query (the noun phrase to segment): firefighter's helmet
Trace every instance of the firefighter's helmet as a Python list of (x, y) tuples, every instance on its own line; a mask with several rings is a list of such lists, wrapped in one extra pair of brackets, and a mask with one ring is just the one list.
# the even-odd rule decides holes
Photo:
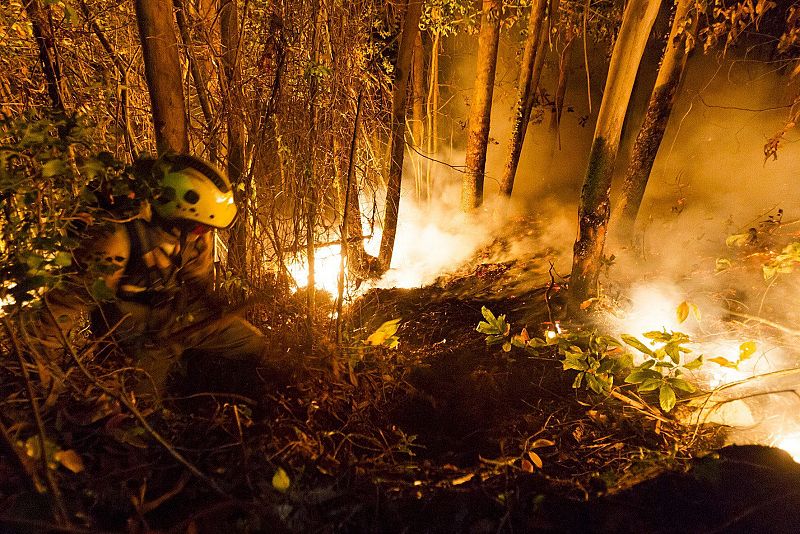
[(186, 220), (217, 228), (227, 228), (233, 221), (237, 212), (231, 185), (227, 176), (213, 165), (199, 158), (188, 155), (171, 155), (160, 158), (156, 163), (155, 168), (161, 190), (154, 203), (154, 208), (158, 215), (169, 220)]

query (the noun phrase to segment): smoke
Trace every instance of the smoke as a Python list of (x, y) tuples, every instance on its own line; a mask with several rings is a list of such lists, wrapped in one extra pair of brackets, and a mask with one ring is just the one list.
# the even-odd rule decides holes
[[(742, 316), (732, 317), (729, 310), (787, 325), (800, 323), (800, 273), (794, 272), (766, 281), (761, 275), (761, 266), (779, 243), (800, 240), (800, 190), (796, 179), (800, 161), (800, 134), (790, 130), (775, 161), (764, 161), (763, 144), (784, 126), (793, 95), (784, 75), (768, 63), (735, 56), (737, 50), (729, 50), (729, 58), (693, 55), (652, 173), (640, 214), (637, 246), (616, 242), (612, 231), (604, 253), (616, 262), (602, 282), (607, 294), (627, 304), (623, 317), (610, 317), (607, 326), (612, 333), (640, 335), (651, 330), (680, 330), (692, 336), (696, 353), (736, 362), (743, 342), (755, 341), (757, 353), (735, 369), (707, 364), (695, 377), (709, 389), (740, 380), (743, 384), (722, 388), (698, 417), (741, 427), (731, 435), (731, 441), (773, 443), (800, 435), (795, 416), (800, 401), (796, 391), (797, 374), (784, 371), (798, 365), (797, 336)], [(466, 218), (459, 209), (461, 173), (452, 167), (464, 165), (465, 126), (474, 74), (474, 58), (459, 37), (454, 43), (454, 52), (442, 63), (451, 78), (442, 117), (443, 144), (449, 148), (435, 154), (434, 175), (434, 197), (430, 203), (418, 203), (407, 193), (401, 203), (398, 237), (391, 274), (382, 283), (390, 286), (402, 273), (419, 272), (415, 284), (424, 284), (470, 260), (476, 251), (500, 236), (510, 245), (492, 257), (491, 262), (525, 258), (547, 249), (561, 273), (568, 273), (577, 226), (577, 208), (603, 85), (604, 69), (592, 70), (593, 108), (589, 113), (584, 68), (576, 60), (570, 70), (565, 112), (557, 133), (551, 128), (549, 108), (541, 108), (529, 125), (510, 206), (498, 200), (496, 185), (506, 159), (516, 90), (516, 55), (509, 45), (498, 69), (487, 160), (484, 208)], [(657, 70), (658, 61), (651, 52), (643, 65), (624, 132), (612, 195), (613, 206)], [(726, 236), (748, 232), (755, 227), (758, 241), (748, 247), (726, 247)], [(702, 318), (678, 322), (674, 309), (686, 300), (702, 311)], [(548, 60), (541, 84), (547, 94), (554, 94), (558, 67)], [(783, 208), (784, 220), (777, 231), (767, 221)]]

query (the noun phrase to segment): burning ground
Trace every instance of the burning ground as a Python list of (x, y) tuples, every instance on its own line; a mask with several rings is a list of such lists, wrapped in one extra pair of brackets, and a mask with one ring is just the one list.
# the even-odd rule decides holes
[[(800, 470), (787, 452), (763, 446), (778, 444), (795, 454), (796, 357), (792, 310), (780, 305), (795, 291), (786, 244), (795, 238), (792, 221), (757, 227), (757, 240), (735, 236), (719, 246), (729, 262), (717, 262), (713, 256), (682, 285), (637, 275), (638, 288), (621, 276), (605, 278), (606, 297), (587, 304), (593, 320), (581, 323), (565, 321), (565, 281), (553, 266), (558, 252), (550, 249), (510, 259), (521, 228), (541, 228), (535, 220), (519, 219), (503, 238), (489, 241), (456, 270), (421, 288), (367, 288), (345, 309), (350, 335), (342, 352), (326, 341), (333, 324), (322, 295), (313, 353), (307, 349), (302, 290), (274, 295), (248, 312), (271, 339), (276, 361), (303, 361), (302, 370), (294, 377), (255, 388), (248, 395), (221, 393), (216, 384), (175, 391), (162, 411), (143, 405), (123, 406), (114, 394), (127, 379), (114, 355), (87, 359), (87, 374), (59, 376), (55, 369), (30, 369), (45, 423), (52, 433), (49, 453), (63, 504), (93, 531), (242, 532), (401, 532), (594, 531), (598, 532), (725, 531), (791, 532), (798, 518)], [(631, 370), (613, 369), (614, 389), (595, 391), (575, 381), (580, 369), (564, 364), (590, 332), (630, 341), (603, 345), (609, 359), (631, 354), (633, 366), (649, 359), (633, 340), (656, 352), (660, 345), (650, 332), (685, 332), (688, 362), (703, 354), (703, 364), (684, 373), (697, 391), (676, 390), (677, 402), (666, 410), (658, 392), (624, 380)], [(32, 467), (40, 455), (35, 438), (19, 444), (24, 455), (2, 455), (4, 486), (10, 495), (2, 514), (5, 529), (23, 532), (50, 528), (48, 504), (36, 490), (46, 484)], [(25, 425), (26, 396), (15, 387), (21, 373), (13, 361), (3, 366), (4, 415)], [(476, 332), (480, 321), (502, 325), (499, 334)], [(781, 264), (785, 272), (764, 283), (764, 268)], [(759, 308), (747, 307), (742, 294), (753, 288)], [(698, 280), (718, 279), (712, 289)], [(724, 446), (733, 442), (761, 445)]]

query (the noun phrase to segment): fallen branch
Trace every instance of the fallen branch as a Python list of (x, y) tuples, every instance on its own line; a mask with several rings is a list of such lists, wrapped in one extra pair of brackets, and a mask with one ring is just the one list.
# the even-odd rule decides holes
[(800, 337), (800, 330), (794, 330), (769, 320), (760, 317), (742, 313), (729, 310), (726, 310), (727, 314), (747, 320), (754, 321), (764, 325), (775, 329), (792, 336)]

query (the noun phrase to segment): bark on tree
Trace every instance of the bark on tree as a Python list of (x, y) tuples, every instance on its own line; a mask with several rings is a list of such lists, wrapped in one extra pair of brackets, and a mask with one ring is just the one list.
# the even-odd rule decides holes
[(206, 143), (209, 148), (212, 162), (216, 157), (216, 148), (215, 137), (212, 133), (214, 120), (214, 115), (209, 98), (206, 80), (203, 72), (196, 58), (189, 22), (189, 16), (184, 0), (173, 0), (175, 11), (176, 19), (182, 44), (186, 52), (189, 68), (195, 87), (195, 91), (205, 122), (205, 130), (207, 134)]
[(84, 0), (80, 0), (80, 5), (85, 21), (97, 38), (103, 48), (112, 60), (118, 72), (120, 78), (118, 87), (120, 107), (120, 116), (118, 120), (122, 129), (126, 143), (127, 148), (133, 161), (138, 158), (139, 152), (134, 132), (131, 124), (129, 112), (128, 70), (130, 66), (113, 47), (97, 23)]
[(227, 0), (220, 9), (220, 33), (222, 48), (222, 61), (225, 84), (225, 103), (227, 134), (227, 172), (235, 191), (239, 191), (239, 184), (243, 185), (243, 195), (239, 195), (238, 202), (240, 214), (230, 231), (229, 240), (228, 265), (230, 269), (242, 276), (246, 274), (247, 249), (246, 251), (247, 228), (251, 187), (245, 172), (245, 128), (243, 118), (243, 98), (242, 93), (239, 54), (239, 34), (238, 11), (235, 0)]
[(579, 227), (574, 249), (572, 272), (570, 280), (570, 307), (574, 312), (582, 302), (595, 295), (610, 211), (609, 196), (615, 160), (618, 152), (621, 131), (640, 61), (652, 27), (660, 7), (660, 0), (630, 0), (625, 10), (622, 23), (612, 55), (589, 158), (587, 173), (582, 189), (579, 210)]
[(412, 77), (412, 111), (411, 128), (414, 145), (418, 147), (424, 146), (424, 129), (425, 125), (424, 104), (425, 85), (424, 66), (424, 49), (421, 32), (417, 32), (413, 51), (411, 79)]
[(439, 100), (439, 57), (441, 36), (440, 32), (435, 32), (432, 40), (429, 71), (429, 85), (426, 106), (427, 132), (427, 149), (428, 157), (426, 165), (426, 197), (429, 202), (431, 199), (432, 167), (433, 159), (438, 150), (438, 142), (439, 132), (438, 122)]
[(508, 156), (500, 183), (500, 193), (508, 197), (512, 194), (515, 176), (534, 102), (533, 96), (538, 86), (542, 68), (545, 49), (542, 45), (546, 36), (542, 30), (545, 25), (546, 8), (549, 0), (535, 0), (532, 5), (528, 25), (528, 33), (525, 40), (523, 56), (519, 76), (516, 102)]
[(568, 69), (572, 54), (572, 49), (577, 36), (571, 33), (566, 38), (566, 42), (562, 51), (559, 57), (559, 76), (554, 101), (554, 108), (551, 117), (550, 129), (556, 131), (559, 141), (559, 149), (560, 147), (560, 124), (563, 110), (568, 78)]
[[(411, 78), (412, 84), (411, 97), (412, 101), (411, 130), (413, 147), (425, 147), (424, 135), (425, 131), (424, 97), (425, 93), (424, 48), (421, 32), (417, 32), (413, 53)], [(416, 194), (418, 200), (423, 198), (423, 180), (420, 155), (416, 154), (414, 158)]]
[(476, 77), (469, 119), (465, 163), (465, 172), (462, 184), (462, 209), (467, 213), (482, 205), (486, 157), (490, 125), (491, 109), (499, 41), (502, 0), (483, 0), (482, 14), (478, 42)]
[(422, 0), (408, 0), (397, 60), (393, 87), (392, 120), (390, 139), (390, 152), (391, 156), (387, 189), (384, 225), (380, 248), (379, 261), (384, 269), (390, 268), (397, 227), (401, 188), (403, 161), (405, 150), (405, 141), (407, 88), (414, 45), (419, 29), (419, 22), (422, 10)]
[(40, 5), (39, 0), (28, 0), (25, 4), (25, 8), (32, 27), (32, 32), (37, 44), (41, 64), (49, 98), (54, 109), (63, 112), (65, 108), (64, 104), (61, 71), (50, 21), (49, 7)]
[(145, 68), (145, 75), (151, 102), (157, 149), (159, 155), (168, 152), (187, 153), (189, 149), (184, 96), (181, 81), (181, 69), (175, 32), (172, 4), (171, 0), (134, 0)]
[(615, 209), (612, 225), (622, 242), (630, 242), (633, 237), (635, 223), (652, 169), (669, 120), (688, 57), (687, 41), (691, 36), (691, 43), (696, 32), (698, 18), (695, 13), (695, 0), (676, 0), (676, 9), (670, 34), (667, 42), (662, 61), (641, 129), (637, 136), (626, 173), (619, 205)]

